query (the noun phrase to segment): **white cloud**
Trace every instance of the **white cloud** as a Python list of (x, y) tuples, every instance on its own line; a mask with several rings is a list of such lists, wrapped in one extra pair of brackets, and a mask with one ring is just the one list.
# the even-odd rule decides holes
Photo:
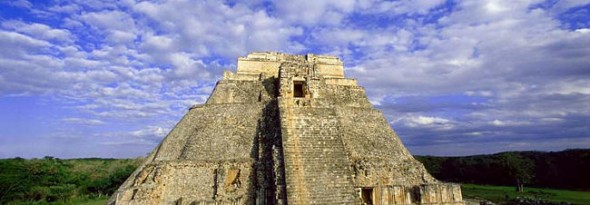
[(194, 60), (189, 53), (182, 53), (175, 53), (170, 55), (170, 61), (172, 65), (176, 68), (174, 71), (174, 76), (177, 77), (183, 78), (187, 76), (193, 76), (203, 78), (209, 77), (209, 73), (205, 70), (205, 66), (202, 61)]
[(74, 40), (71, 34), (68, 30), (60, 29), (53, 29), (47, 25), (38, 23), (27, 24), (23, 22), (19, 21), (10, 20), (2, 22), (2, 28), (13, 30), (23, 34), (25, 34), (37, 39), (50, 40), (57, 40), (67, 42), (71, 42)]
[(129, 133), (133, 136), (139, 138), (152, 137), (156, 136), (157, 137), (164, 137), (165, 133), (166, 135), (167, 133), (164, 128), (160, 127), (152, 126), (150, 126), (144, 129), (132, 131)]
[(553, 13), (558, 14), (564, 12), (569, 9), (574, 8), (572, 7), (577, 7), (586, 5), (590, 3), (590, 0), (561, 0), (563, 1), (558, 1), (550, 8)]
[(412, 122), (423, 125), (440, 124), (442, 124), (450, 122), (451, 121), (443, 118), (433, 117), (431, 117), (419, 116), (415, 118), (411, 118)]
[[(588, 3), (588, 1), (559, 1), (554, 4), (538, 6), (541, 1), (461, 1), (450, 4), (446, 1), (323, 1), (235, 2), (230, 5), (218, 2), (167, 1), (163, 2), (135, 1), (106, 2), (80, 0), (68, 5), (33, 6), (29, 15), (49, 19), (42, 23), (27, 18), (2, 20), (0, 30), (0, 92), (4, 96), (37, 96), (49, 98), (55, 103), (73, 110), (71, 116), (64, 116), (61, 122), (76, 123), (89, 123), (104, 130), (96, 135), (105, 137), (112, 133), (111, 144), (155, 144), (191, 104), (204, 102), (224, 69), (234, 69), (236, 57), (251, 51), (273, 50), (298, 53), (311, 52), (340, 55), (346, 63), (346, 75), (357, 79), (366, 89), (372, 102), (394, 119), (394, 126), (410, 139), (409, 143), (433, 144), (460, 141), (465, 152), (469, 144), (492, 138), (499, 140), (489, 146), (507, 146), (514, 136), (548, 136), (556, 126), (569, 128), (568, 136), (579, 136), (579, 130), (588, 130), (587, 126), (576, 124), (590, 116), (587, 104), (590, 99), (588, 76), (590, 33), (586, 27), (568, 28), (569, 23), (557, 18), (561, 13)], [(541, 123), (542, 128), (530, 128)]]
[[(301, 34), (302, 30), (295, 26), (291, 26), (280, 20), (270, 16), (264, 11), (254, 11), (240, 4), (230, 7), (220, 2), (203, 2), (196, 4), (189, 2), (165, 2), (161, 3), (141, 2), (133, 5), (135, 11), (147, 16), (154, 25), (151, 29), (157, 32), (162, 32), (170, 34), (167, 38), (174, 39), (163, 46), (156, 46), (152, 40), (148, 41), (144, 46), (158, 49), (158, 52), (163, 52), (165, 48), (176, 49), (171, 51), (181, 51), (193, 54), (198, 57), (213, 55), (219, 55), (226, 57), (235, 58), (239, 55), (244, 55), (247, 51), (260, 50), (285, 50), (290, 44), (290, 36)], [(216, 15), (208, 15), (212, 12)]]
[(77, 118), (71, 117), (73, 118), (65, 118), (61, 120), (68, 123), (76, 124), (89, 125), (101, 125), (106, 123), (102, 121), (97, 119), (91, 119)]
[(532, 123), (524, 121), (505, 120), (500, 120), (496, 119), (492, 121), (491, 120), (490, 124), (496, 126), (500, 127), (505, 126), (518, 126), (529, 125)]
[(137, 36), (140, 32), (136, 26), (135, 21), (130, 15), (126, 13), (121, 11), (114, 10), (112, 11), (105, 11), (85, 13), (79, 16), (80, 21), (84, 22), (92, 28), (96, 31), (94, 32), (105, 33), (108, 41), (114, 44), (120, 44), (131, 43)]
[(26, 8), (28, 9), (32, 8), (32, 3), (28, 2), (30, 1), (24, 0), (14, 0), (12, 1), (8, 1), (8, 4), (16, 7)]
[(128, 14), (121, 11), (118, 11), (103, 11), (97, 12), (83, 13), (80, 17), (81, 21), (82, 20), (93, 27), (100, 29), (117, 30), (121, 31), (128, 30), (133, 30), (135, 27), (135, 23), (133, 19)]
[(314, 1), (297, 0), (293, 1), (278, 1), (274, 2), (277, 10), (275, 15), (279, 16), (292, 24), (298, 24), (311, 27), (311, 26), (322, 25), (339, 25), (346, 14), (353, 11), (356, 3), (354, 0), (340, 0)]
[(74, 4), (68, 4), (66, 5), (55, 5), (48, 8), (48, 10), (53, 12), (60, 13), (68, 13), (72, 14), (73, 13), (78, 12), (82, 9), (80, 5)]
[(149, 51), (149, 52), (154, 54), (161, 55), (165, 54), (165, 52), (175, 49), (173, 43), (174, 45), (174, 41), (171, 37), (167, 36), (160, 36), (151, 34), (147, 34), (146, 36), (145, 34), (145, 40), (142, 46), (144, 50)]
[(368, 13), (375, 13), (387, 15), (417, 14), (424, 14), (445, 2), (445, 0), (418, 1), (410, 1), (406, 0), (398, 1), (380, 1), (370, 0), (368, 1), (359, 1), (359, 8)]
[(416, 115), (412, 115), (401, 118), (401, 122), (406, 126), (414, 128), (429, 128), (445, 130), (451, 129), (454, 127), (454, 123), (451, 120), (443, 118), (438, 117), (420, 116), (422, 115), (414, 116)]
[(497, 120), (495, 120), (490, 123), (496, 126), (504, 126), (506, 123), (502, 121), (495, 119)]
[(2, 42), (2, 46), (8, 46), (4, 48), (11, 48), (12, 50), (7, 49), (3, 49), (4, 53), (9, 53), (8, 51), (14, 52), (15, 50), (17, 51), (21, 51), (21, 49), (26, 49), (40, 47), (46, 47), (51, 45), (51, 44), (45, 41), (33, 38), (26, 35), (21, 34), (14, 32), (4, 31), (0, 31), (0, 39), (2, 39), (1, 44)]

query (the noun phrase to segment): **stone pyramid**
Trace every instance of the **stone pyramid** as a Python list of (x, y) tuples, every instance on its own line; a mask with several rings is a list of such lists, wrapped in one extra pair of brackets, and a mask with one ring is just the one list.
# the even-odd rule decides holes
[(422, 164), (413, 158), (380, 112), (372, 107), (362, 87), (358, 86), (356, 80), (344, 77), (342, 61), (336, 57), (310, 54), (304, 55), (291, 55), (274, 52), (253, 53), (238, 59), (237, 73), (226, 71), (205, 104), (193, 106), (178, 124), (110, 199), (108, 204), (277, 204), (301, 205), (306, 204), (463, 204), (460, 185), (439, 182), (428, 173)]

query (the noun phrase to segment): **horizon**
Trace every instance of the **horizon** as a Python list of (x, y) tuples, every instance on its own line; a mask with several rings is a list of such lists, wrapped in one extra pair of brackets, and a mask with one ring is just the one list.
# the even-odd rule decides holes
[[(427, 155), (413, 155), (411, 156), (432, 157), (464, 157), (483, 156), (487, 156), (496, 155), (504, 153), (519, 153), (526, 152), (549, 153), (556, 153), (561, 152), (581, 150), (585, 150), (590, 151), (590, 148), (570, 148), (557, 151), (544, 151), (532, 150), (510, 151), (505, 151), (487, 154), (462, 155), (458, 156), (449, 156)], [(90, 160), (94, 159), (103, 160), (128, 160), (141, 159), (145, 159), (149, 154), (144, 155), (146, 156), (139, 156), (127, 158), (108, 158), (94, 157), (72, 158), (62, 158), (50, 156), (37, 157), (29, 158), (18, 157), (0, 158), (0, 160), (9, 159), (17, 159), (19, 158), (27, 160), (40, 160), (48, 157), (60, 160)]]
[(204, 103), (225, 70), (235, 71), (237, 58), (255, 51), (275, 51), (292, 54), (314, 53), (338, 56), (344, 63), (345, 77), (357, 79), (375, 108), (381, 111), (412, 155), (466, 156), (525, 150), (552, 151), (590, 148), (590, 0), (554, 1), (464, 1), (442, 0), (423, 2), (397, 1), (390, 2), (350, 0), (340, 1), (254, 1), (243, 3), (230, 0), (221, 2), (203, 1), (152, 2), (131, 0), (110, 2), (77, 0), (71, 1), (38, 1), (16, 0), (0, 2), (0, 139), (0, 158), (53, 156), (57, 158), (127, 158), (144, 157), (158, 145), (192, 105)]

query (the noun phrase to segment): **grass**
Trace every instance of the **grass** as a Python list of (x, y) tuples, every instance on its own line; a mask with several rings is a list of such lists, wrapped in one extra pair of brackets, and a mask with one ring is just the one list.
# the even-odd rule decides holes
[(525, 187), (524, 192), (520, 193), (515, 191), (515, 187), (505, 186), (490, 186), (486, 185), (462, 184), (462, 190), (464, 198), (483, 199), (498, 203), (506, 201), (508, 199), (512, 199), (518, 197), (530, 197), (555, 202), (565, 202), (575, 204), (590, 204), (590, 192), (586, 191), (574, 191), (553, 189), (535, 188), (529, 188)]
[(98, 198), (84, 202), (78, 204), (80, 205), (103, 205), (107, 203), (108, 199), (109, 198), (103, 197), (105, 198)]
[(46, 201), (13, 201), (6, 204), (8, 205), (102, 205), (106, 204), (109, 198), (109, 197), (105, 196), (99, 197), (91, 197), (91, 198), (84, 196), (80, 197), (76, 197), (71, 199), (67, 201), (45, 202)]

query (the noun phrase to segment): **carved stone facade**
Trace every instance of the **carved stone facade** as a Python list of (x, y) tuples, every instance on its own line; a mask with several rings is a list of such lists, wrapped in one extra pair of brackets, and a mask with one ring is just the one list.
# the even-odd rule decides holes
[(136, 170), (111, 198), (109, 204), (292, 204), (463, 204), (460, 187), (456, 184), (441, 183), (428, 174), (422, 164), (415, 160), (403, 145), (382, 114), (370, 104), (362, 87), (358, 86), (356, 80), (345, 78), (341, 61), (337, 57), (316, 55), (290, 55), (272, 52), (250, 54), (238, 59), (237, 73), (226, 71), (205, 104), (193, 106), (184, 117), (147, 159), (145, 163)]

